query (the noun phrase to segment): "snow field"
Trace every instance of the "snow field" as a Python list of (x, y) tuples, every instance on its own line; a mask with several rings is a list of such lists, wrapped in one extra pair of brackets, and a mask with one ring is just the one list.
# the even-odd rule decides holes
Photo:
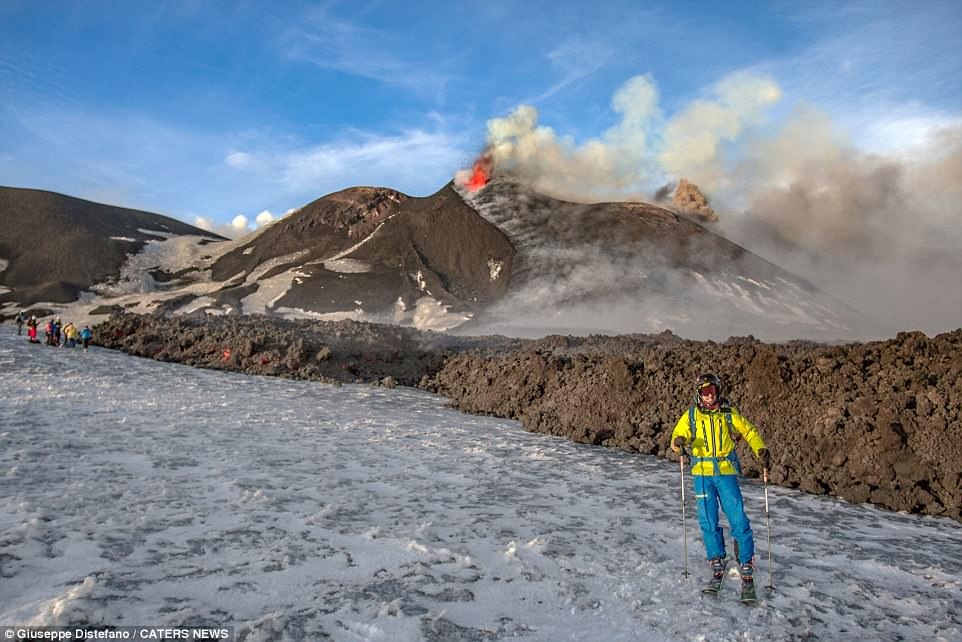
[(737, 578), (730, 576), (718, 599), (704, 599), (697, 590), (708, 575), (690, 495), (688, 525), (691, 578), (684, 579), (678, 466), (669, 462), (524, 432), (516, 422), (462, 414), (448, 408), (442, 398), (414, 390), (326, 385), (193, 369), (105, 351), (35, 347), (6, 326), (0, 330), (0, 625), (234, 626), (237, 640), (647, 640), (962, 639), (962, 526), (950, 520), (900, 515), (770, 486), (775, 594), (767, 597), (768, 556), (762, 487), (752, 480), (742, 485), (756, 537), (760, 605), (749, 609), (737, 602)]

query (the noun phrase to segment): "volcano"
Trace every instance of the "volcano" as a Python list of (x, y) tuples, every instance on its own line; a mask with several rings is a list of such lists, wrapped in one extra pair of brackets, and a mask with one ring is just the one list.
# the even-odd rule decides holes
[[(356, 187), (324, 196), (249, 236), (230, 242), (183, 224), (177, 228), (158, 215), (88, 204), (91, 213), (72, 221), (85, 234), (59, 250), (81, 264), (99, 264), (101, 271), (58, 299), (24, 278), (23, 264), (42, 265), (55, 259), (46, 248), (9, 235), (6, 222), (0, 235), (0, 276), (4, 315), (29, 306), (90, 322), (114, 310), (174, 314), (263, 314), (288, 318), (353, 319), (444, 331), (535, 336), (551, 333), (642, 333), (668, 331), (695, 338), (721, 338), (751, 334), (759, 337), (831, 339), (850, 337), (859, 321), (855, 313), (805, 281), (716, 234), (684, 215), (647, 203), (574, 203), (543, 196), (509, 177), (491, 176), (481, 157), (466, 181), (453, 181), (428, 197), (412, 197), (388, 188)], [(11, 209), (9, 197), (0, 203), (3, 218), (28, 217), (39, 227), (58, 219), (61, 208), (49, 203), (31, 210), (30, 200), (15, 190), (21, 204)], [(129, 244), (123, 262), (102, 260), (106, 241)]]

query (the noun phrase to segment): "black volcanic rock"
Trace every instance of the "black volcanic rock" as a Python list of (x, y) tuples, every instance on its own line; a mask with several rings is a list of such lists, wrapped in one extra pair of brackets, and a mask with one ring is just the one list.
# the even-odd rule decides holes
[[(929, 338), (921, 333), (903, 333), (887, 341), (830, 345), (799, 341), (772, 345), (749, 338), (733, 338), (722, 343), (684, 340), (669, 334), (604, 337), (550, 337), (532, 341), (513, 351), (473, 351), (451, 356), (426, 387), (452, 399), (456, 408), (468, 412), (517, 419), (529, 430), (645, 454), (668, 456), (672, 428), (693, 398), (693, 382), (698, 373), (712, 371), (721, 374), (728, 398), (758, 426), (772, 454), (771, 480), (776, 484), (907, 512), (945, 515), (962, 521), (962, 433), (954, 429), (962, 417), (962, 329)], [(743, 441), (738, 452), (746, 476), (757, 477), (761, 470)]]
[(327, 258), (349, 248), (372, 233), (380, 223), (397, 212), (400, 205), (409, 198), (400, 192), (384, 188), (354, 187), (324, 196), (274, 223), (213, 263), (212, 276), (215, 281), (224, 281), (239, 273), (249, 273), (265, 263), (291, 256), (289, 261), (277, 261), (278, 265), (302, 264)]

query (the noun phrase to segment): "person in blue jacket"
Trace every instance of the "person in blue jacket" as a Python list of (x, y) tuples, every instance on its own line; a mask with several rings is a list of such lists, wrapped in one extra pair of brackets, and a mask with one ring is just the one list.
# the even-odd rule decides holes
[(90, 343), (92, 339), (92, 332), (88, 324), (84, 326), (80, 333), (80, 337), (84, 351), (87, 351)]

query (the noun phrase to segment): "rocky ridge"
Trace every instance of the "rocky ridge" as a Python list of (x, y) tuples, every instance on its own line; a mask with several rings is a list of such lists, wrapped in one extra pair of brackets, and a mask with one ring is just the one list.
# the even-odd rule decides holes
[[(920, 333), (904, 333), (885, 341), (831, 345), (800, 341), (772, 345), (747, 337), (718, 342), (685, 340), (674, 335), (552, 336), (537, 340), (455, 336), (359, 322), (288, 321), (260, 316), (222, 317), (191, 315), (172, 317), (117, 314), (95, 328), (96, 343), (135, 355), (203, 367), (323, 381), (415, 386), (447, 396), (459, 410), (519, 420), (527, 430), (565, 437), (576, 441), (666, 457), (671, 430), (692, 399), (692, 381), (700, 372), (715, 371), (724, 378), (728, 398), (759, 427), (773, 454), (771, 482), (813, 493), (834, 495), (855, 503), (870, 502), (889, 509), (962, 519), (962, 329), (930, 338)], [(739, 452), (746, 477), (758, 476), (758, 467), (743, 443)]]

